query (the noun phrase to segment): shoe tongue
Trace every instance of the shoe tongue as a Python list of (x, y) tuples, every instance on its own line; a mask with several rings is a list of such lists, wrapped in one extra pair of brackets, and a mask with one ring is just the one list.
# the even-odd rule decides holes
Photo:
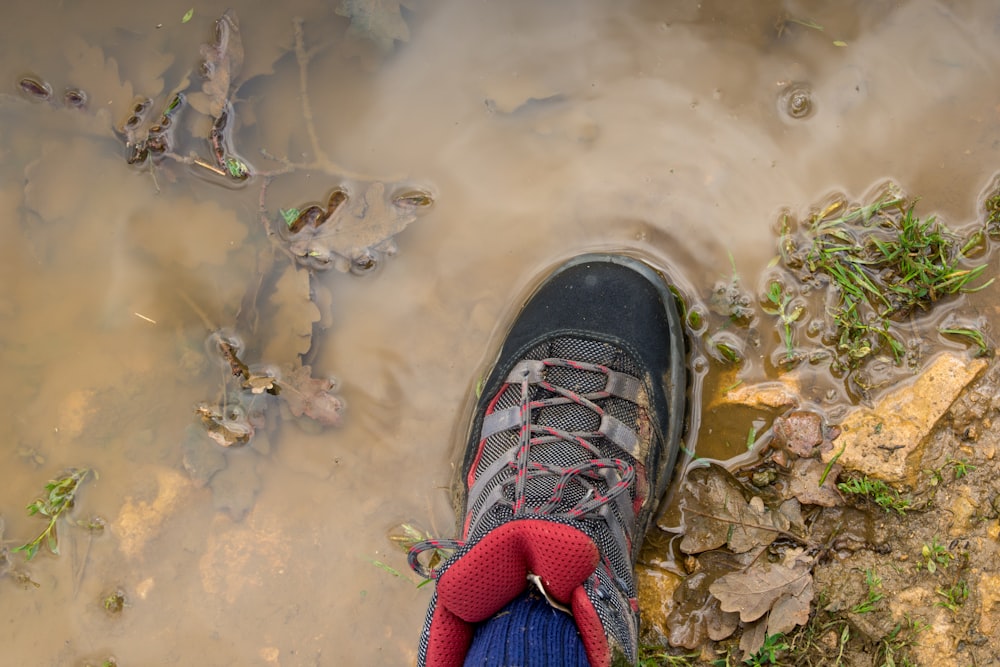
[(580, 530), (565, 524), (536, 519), (524, 519), (509, 522), (492, 530), (448, 568), (437, 582), (437, 603), (469, 624), (484, 621), (500, 610), (527, 587), (529, 573), (538, 576), (550, 597), (569, 608), (574, 590), (580, 587), (595, 570), (599, 561), (598, 549), (590, 537)]

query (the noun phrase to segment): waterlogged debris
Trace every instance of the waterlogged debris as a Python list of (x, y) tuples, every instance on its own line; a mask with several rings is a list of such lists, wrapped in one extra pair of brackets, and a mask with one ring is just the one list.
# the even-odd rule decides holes
[(194, 13), (194, 8), (191, 8), (184, 14), (181, 20), (181, 23), (184, 24), (188, 23), (193, 17)]
[(34, 558), (43, 543), (55, 555), (59, 554), (57, 531), (57, 523), (60, 517), (72, 509), (79, 486), (94, 471), (85, 469), (71, 469), (61, 477), (49, 481), (45, 487), (46, 496), (36, 500), (27, 506), (29, 516), (40, 515), (48, 519), (48, 525), (35, 539), (14, 549), (13, 552), (23, 552), (28, 560)]
[(317, 205), (304, 206), (290, 224), (286, 224), (283, 236), (288, 240), (290, 250), (300, 265), (315, 270), (326, 270), (330, 268), (362, 274), (376, 268), (383, 256), (396, 254), (394, 238), (416, 219), (418, 214), (432, 205), (433, 199), (429, 193), (419, 190), (408, 190), (392, 195), (388, 194), (384, 183), (375, 181), (367, 184), (360, 196), (351, 195), (346, 189), (340, 188), (334, 190), (325, 209)]
[(404, 0), (343, 0), (335, 11), (339, 15), (350, 19), (349, 33), (361, 38), (371, 39), (382, 52), (391, 51), (396, 40), (407, 42), (410, 36), (409, 29), (403, 17), (401, 8), (409, 4)]
[(223, 175), (236, 182), (246, 181), (251, 176), (251, 170), (248, 164), (237, 155), (233, 149), (231, 134), (232, 130), (230, 121), (234, 116), (232, 105), (227, 101), (216, 118), (209, 135), (209, 140), (216, 165), (220, 168)]
[(207, 434), (213, 441), (223, 447), (247, 445), (254, 433), (254, 429), (248, 418), (245, 410), (238, 405), (224, 406), (220, 408), (204, 404), (198, 406), (195, 411), (199, 416)]
[(234, 11), (229, 9), (215, 22), (212, 42), (201, 46), (201, 54), (204, 59), (201, 70), (205, 80), (202, 85), (202, 91), (208, 98), (208, 114), (215, 118), (219, 118), (228, 104), (233, 83), (238, 76), (243, 65), (244, 55), (238, 20)]

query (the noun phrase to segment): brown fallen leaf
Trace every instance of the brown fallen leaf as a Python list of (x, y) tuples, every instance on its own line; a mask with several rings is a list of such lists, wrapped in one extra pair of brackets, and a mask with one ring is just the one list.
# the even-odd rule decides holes
[(743, 651), (743, 660), (748, 661), (751, 656), (757, 653), (766, 641), (767, 633), (767, 618), (762, 618), (744, 625), (743, 630), (740, 640), (739, 648)]
[(709, 593), (709, 586), (722, 576), (746, 566), (753, 561), (754, 553), (738, 555), (731, 554), (724, 551), (710, 551), (697, 557), (697, 572), (685, 578), (675, 590), (670, 602), (667, 619), (668, 641), (672, 646), (679, 646), (689, 649), (699, 648), (708, 639), (719, 641), (730, 636), (738, 626), (740, 616), (734, 612), (723, 612), (717, 599)]
[(789, 472), (789, 492), (802, 503), (827, 507), (833, 507), (842, 503), (842, 498), (836, 487), (836, 481), (842, 469), (839, 464), (832, 464), (821, 486), (820, 481), (826, 471), (826, 466), (820, 461), (810, 458), (801, 458), (794, 461)]
[(747, 623), (757, 620), (769, 612), (767, 635), (787, 631), (798, 624), (804, 624), (808, 619), (810, 605), (814, 594), (811, 570), (814, 560), (802, 555), (801, 550), (791, 549), (786, 552), (784, 560), (779, 563), (759, 562), (744, 570), (722, 576), (709, 587), (711, 594), (720, 600), (722, 611), (739, 612), (741, 621)]
[(726, 545), (735, 553), (747, 552), (756, 547), (769, 545), (781, 533), (787, 532), (789, 525), (787, 518), (765, 506), (762, 500), (753, 496), (724, 468), (715, 464), (689, 471), (684, 481), (680, 503), (685, 532), (680, 547), (684, 553), (699, 553)]

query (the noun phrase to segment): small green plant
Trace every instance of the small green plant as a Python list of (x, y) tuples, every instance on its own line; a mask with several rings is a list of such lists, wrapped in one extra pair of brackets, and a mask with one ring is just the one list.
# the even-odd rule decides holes
[(879, 641), (875, 653), (873, 664), (883, 667), (917, 667), (915, 663), (907, 656), (907, 650), (916, 644), (917, 636), (930, 626), (919, 620), (915, 620), (907, 616), (905, 622), (898, 624), (886, 635)]
[(802, 315), (804, 311), (803, 306), (799, 305), (790, 308), (793, 297), (786, 289), (782, 283), (776, 280), (770, 280), (765, 297), (769, 305), (762, 306), (762, 310), (768, 314), (778, 317), (782, 325), (781, 335), (786, 349), (785, 361), (792, 361), (795, 355), (792, 326)]
[(936, 593), (944, 599), (937, 602), (936, 605), (945, 608), (954, 613), (962, 606), (967, 599), (969, 594), (968, 584), (963, 580), (960, 580), (955, 584), (947, 588), (940, 588), (936, 589)]
[(102, 600), (102, 604), (104, 608), (108, 613), (113, 615), (121, 613), (124, 609), (126, 605), (126, 599), (125, 594), (121, 589), (117, 589)]
[(866, 476), (861, 476), (837, 484), (837, 488), (843, 493), (867, 498), (886, 511), (894, 511), (901, 515), (905, 514), (906, 510), (910, 508), (911, 502), (908, 498), (904, 498), (894, 489), (881, 480), (870, 478)]
[(992, 281), (975, 284), (987, 269), (987, 262), (968, 269), (962, 265), (968, 259), (964, 252), (970, 246), (931, 216), (921, 220), (914, 212), (914, 204), (902, 196), (897, 187), (889, 186), (873, 204), (854, 207), (841, 198), (809, 218), (803, 237), (794, 237), (788, 224), (782, 227), (781, 256), (786, 266), (805, 283), (820, 286), (830, 283), (834, 292), (826, 310), (835, 331), (833, 342), (837, 355), (836, 367), (852, 371), (885, 349), (899, 364), (906, 355), (906, 347), (897, 323), (913, 312), (924, 310), (946, 296), (982, 289)]
[(954, 557), (948, 550), (946, 546), (938, 542), (936, 535), (930, 544), (925, 543), (922, 547), (921, 554), (924, 559), (922, 565), (931, 574), (935, 573), (938, 568), (946, 569)]
[(977, 356), (984, 357), (992, 356), (992, 349), (981, 331), (975, 329), (959, 327), (953, 327), (949, 328), (940, 328), (939, 333), (968, 339), (977, 346)]
[(641, 645), (639, 651), (639, 656), (638, 667), (691, 667), (696, 664), (696, 660), (700, 655), (699, 653), (677, 654), (668, 653), (664, 648), (657, 646)]
[(961, 479), (967, 475), (971, 471), (976, 469), (976, 466), (969, 464), (966, 459), (954, 460), (956, 459), (950, 459), (946, 461), (946, 465), (950, 465), (953, 466), (955, 477), (956, 480)]
[(881, 590), (882, 580), (873, 569), (865, 569), (865, 582), (867, 589), (867, 594), (865, 599), (860, 603), (854, 606), (851, 611), (857, 614), (864, 614), (873, 611), (877, 603), (885, 597)]
[(43, 499), (37, 499), (26, 508), (30, 517), (39, 514), (49, 519), (48, 525), (34, 540), (16, 548), (11, 551), (25, 553), (26, 559), (31, 560), (36, 554), (44, 541), (51, 553), (58, 555), (59, 553), (56, 525), (59, 518), (66, 512), (72, 509), (79, 486), (92, 472), (90, 469), (70, 469), (65, 475), (47, 483), (45, 489), (48, 495)]
[(761, 667), (767, 665), (778, 665), (779, 654), (790, 649), (789, 644), (785, 641), (783, 633), (779, 633), (772, 635), (767, 635), (763, 644), (757, 652), (742, 662), (751, 667)]

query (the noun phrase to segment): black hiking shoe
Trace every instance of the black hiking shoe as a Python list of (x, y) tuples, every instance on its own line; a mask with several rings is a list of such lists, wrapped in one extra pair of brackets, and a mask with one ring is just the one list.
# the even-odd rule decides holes
[[(534, 582), (552, 606), (572, 614), (592, 667), (607, 666), (618, 653), (634, 664), (637, 658), (638, 618), (634, 566), (643, 538), (670, 478), (681, 440), (685, 410), (685, 355), (682, 329), (673, 296), (660, 273), (635, 258), (612, 255), (583, 255), (557, 268), (530, 297), (512, 326), (477, 403), (462, 468), (465, 512), (461, 540), (432, 540), (413, 547), (409, 558), (415, 570), (438, 580), (420, 642), (419, 665), (459, 667), (463, 663), (477, 623), (484, 622)], [(438, 570), (428, 571), (417, 560), (422, 551), (445, 548), (457, 550)]]

